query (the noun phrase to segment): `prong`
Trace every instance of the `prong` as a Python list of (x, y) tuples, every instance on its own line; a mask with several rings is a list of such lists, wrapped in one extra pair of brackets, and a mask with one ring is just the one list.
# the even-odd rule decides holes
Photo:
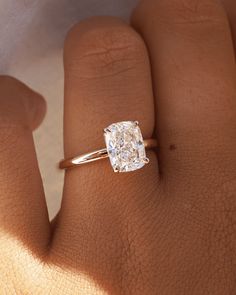
[(119, 173), (119, 169), (115, 167), (114, 170), (115, 173)]
[(144, 160), (143, 160), (145, 164), (148, 164), (150, 162), (149, 158), (144, 158)]
[(104, 128), (104, 133), (107, 133), (112, 131), (108, 128)]
[(135, 126), (138, 126), (139, 124), (139, 122), (138, 121), (134, 121)]

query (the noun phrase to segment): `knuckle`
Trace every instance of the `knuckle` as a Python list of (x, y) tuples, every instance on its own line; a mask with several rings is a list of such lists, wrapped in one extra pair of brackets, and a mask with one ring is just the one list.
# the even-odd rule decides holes
[(1, 75), (0, 78), (0, 89), (1, 93), (0, 97), (0, 101), (5, 100), (6, 96), (13, 96), (16, 92), (17, 91), (22, 91), (22, 83), (15, 78), (10, 76), (5, 75)]
[[(94, 26), (88, 30), (85, 34), (80, 35), (75, 45), (78, 51), (69, 56), (66, 63), (67, 70), (83, 78), (92, 78), (113, 76), (130, 70), (135, 68), (136, 64), (142, 62), (146, 55), (146, 49), (144, 43), (139, 35), (129, 27), (121, 23), (120, 25), (112, 26)], [(69, 35), (69, 39), (74, 39), (74, 32), (78, 30), (76, 27)]]
[(6, 75), (1, 75), (0, 78), (0, 87), (1, 87), (9, 83), (11, 83), (15, 81), (16, 79), (10, 76)]
[(29, 89), (24, 83), (17, 79), (11, 76), (5, 75), (0, 75), (0, 91), (6, 95), (10, 95), (18, 93), (22, 93), (27, 95), (29, 93)]
[[(189, 25), (215, 24), (219, 24), (226, 23), (227, 19), (226, 14), (222, 6), (218, 1), (214, 0), (181, 0), (159, 1), (151, 0), (149, 1), (142, 1), (134, 12), (133, 17), (134, 22), (141, 20), (143, 22), (148, 22), (155, 17), (155, 20), (161, 24), (168, 25), (184, 25), (191, 24)], [(149, 15), (149, 17), (146, 16)]]

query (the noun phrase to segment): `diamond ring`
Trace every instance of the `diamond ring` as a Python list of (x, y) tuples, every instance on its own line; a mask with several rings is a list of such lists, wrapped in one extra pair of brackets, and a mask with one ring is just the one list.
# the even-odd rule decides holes
[(149, 159), (146, 157), (146, 153), (145, 148), (153, 148), (157, 147), (157, 141), (154, 139), (149, 139), (143, 140), (142, 134), (137, 121), (124, 121), (122, 122), (114, 123), (104, 129), (104, 133), (106, 148), (81, 155), (69, 159), (63, 160), (59, 163), (59, 169), (66, 169), (74, 167), (83, 164), (95, 161), (109, 157), (111, 165), (115, 173), (116, 172), (127, 172), (136, 170), (142, 168), (145, 164), (149, 163)]

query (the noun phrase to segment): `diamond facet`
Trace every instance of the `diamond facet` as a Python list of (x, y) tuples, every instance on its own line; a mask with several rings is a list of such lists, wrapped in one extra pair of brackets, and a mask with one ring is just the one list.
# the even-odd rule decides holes
[(113, 124), (104, 129), (104, 133), (106, 145), (111, 164), (115, 172), (124, 172), (133, 171), (142, 168), (148, 161), (146, 155), (145, 148), (142, 135), (137, 121), (126, 121)]

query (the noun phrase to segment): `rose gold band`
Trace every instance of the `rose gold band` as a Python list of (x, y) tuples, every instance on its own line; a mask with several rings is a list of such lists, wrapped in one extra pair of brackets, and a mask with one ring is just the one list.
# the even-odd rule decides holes
[[(69, 159), (62, 160), (59, 164), (59, 168), (61, 169), (65, 169), (75, 167), (75, 166), (84, 164), (95, 161), (103, 159), (108, 157), (107, 149), (105, 148), (89, 153), (83, 154), (79, 156), (74, 157)], [(157, 146), (157, 141), (154, 139), (145, 139), (144, 142), (145, 148), (149, 149), (158, 147)]]

